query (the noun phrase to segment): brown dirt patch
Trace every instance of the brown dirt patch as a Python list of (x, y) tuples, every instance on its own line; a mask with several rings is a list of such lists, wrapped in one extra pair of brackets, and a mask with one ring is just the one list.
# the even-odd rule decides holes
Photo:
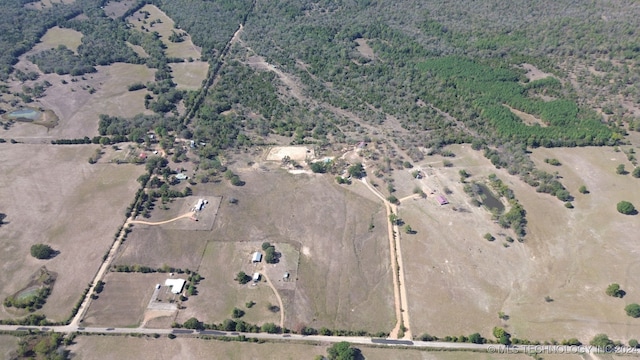
[(524, 75), (530, 80), (528, 81), (533, 81), (543, 79), (550, 76), (554, 76), (552, 74), (544, 72), (533, 65), (531, 64), (525, 63), (520, 66), (528, 72)]
[(358, 45), (356, 46), (356, 50), (364, 57), (370, 59), (374, 59), (375, 55), (372, 48), (368, 45), (367, 40), (362, 38), (360, 38), (355, 40), (355, 41)]
[(142, 324), (145, 311), (157, 284), (163, 284), (169, 274), (154, 273), (150, 274), (134, 273), (121, 273), (111, 272), (106, 274), (103, 280), (105, 283), (104, 289), (99, 295), (98, 299), (93, 300), (83, 319), (83, 326), (102, 326), (125, 327), (136, 327)]
[(505, 104), (502, 105), (510, 109), (510, 111), (521, 119), (526, 125), (530, 126), (539, 125), (542, 127), (547, 127), (548, 125), (541, 119), (530, 114), (520, 111), (509, 106)]
[(279, 161), (288, 156), (292, 160), (300, 162), (305, 161), (306, 158), (313, 158), (314, 154), (313, 150), (307, 147), (301, 146), (277, 146), (279, 147), (274, 147), (269, 150), (266, 160), (271, 161)]
[[(0, 254), (0, 296), (1, 300), (18, 290), (27, 283), (30, 275), (43, 265), (58, 275), (53, 291), (42, 310), (51, 320), (62, 320), (69, 315), (73, 306), (97, 270), (105, 253), (111, 245), (115, 231), (124, 221), (124, 212), (138, 186), (135, 180), (145, 169), (129, 165), (89, 165), (87, 159), (94, 153), (95, 145), (44, 146), (0, 144), (0, 151), (4, 155), (0, 161), (0, 208), (7, 216), (2, 227), (4, 241), (3, 250)], [(38, 260), (30, 256), (29, 249), (33, 243), (46, 243), (61, 253), (50, 260)], [(7, 318), (4, 312), (0, 317)]]

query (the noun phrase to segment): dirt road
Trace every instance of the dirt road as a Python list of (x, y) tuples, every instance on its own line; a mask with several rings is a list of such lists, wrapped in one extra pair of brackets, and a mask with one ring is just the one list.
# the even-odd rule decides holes
[(280, 309), (280, 328), (284, 328), (284, 319), (285, 317), (283, 303), (281, 298), (277, 290), (267, 275), (264, 271), (260, 273), (266, 280), (269, 285), (273, 291), (278, 301), (278, 302)]
[(139, 220), (129, 220), (128, 219), (127, 224), (134, 224), (155, 225), (160, 225), (168, 223), (184, 218), (189, 218), (195, 215), (196, 212), (192, 211), (193, 212), (186, 213), (175, 218), (163, 221), (157, 222), (150, 222)]

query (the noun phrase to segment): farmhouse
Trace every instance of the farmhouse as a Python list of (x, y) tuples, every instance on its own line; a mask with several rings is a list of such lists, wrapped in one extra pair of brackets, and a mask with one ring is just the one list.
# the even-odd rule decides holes
[(255, 272), (253, 275), (252, 280), (255, 282), (259, 281), (260, 279), (261, 274), (259, 272)]
[(448, 200), (442, 195), (438, 195), (436, 198), (436, 199), (440, 205), (443, 205), (448, 204)]
[(260, 252), (254, 252), (252, 258), (252, 263), (256, 263), (261, 262), (262, 257), (262, 253)]
[(171, 292), (175, 294), (180, 294), (182, 291), (186, 283), (186, 280), (182, 279), (167, 279), (165, 282), (165, 286), (167, 286), (171, 287)]

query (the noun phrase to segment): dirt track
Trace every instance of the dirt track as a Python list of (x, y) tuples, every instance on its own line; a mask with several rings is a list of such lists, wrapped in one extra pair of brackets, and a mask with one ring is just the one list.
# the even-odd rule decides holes
[(150, 222), (139, 220), (133, 220), (127, 221), (127, 224), (134, 224), (155, 225), (160, 225), (168, 223), (184, 218), (189, 218), (195, 215), (195, 212), (191, 211), (193, 212), (186, 213), (175, 218), (163, 221), (157, 222)]

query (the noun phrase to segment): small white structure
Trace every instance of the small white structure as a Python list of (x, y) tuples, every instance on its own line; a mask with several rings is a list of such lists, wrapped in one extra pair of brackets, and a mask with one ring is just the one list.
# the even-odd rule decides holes
[(203, 199), (199, 199), (194, 208), (195, 208), (195, 211), (201, 211), (203, 208), (205, 204), (205, 200)]
[(259, 281), (260, 279), (261, 274), (259, 272), (255, 272), (253, 275), (252, 280), (255, 282)]
[(186, 280), (182, 279), (167, 279), (165, 282), (165, 286), (167, 286), (171, 287), (171, 292), (175, 294), (180, 294), (182, 291), (186, 283)]
[(290, 273), (289, 272), (285, 272), (283, 275), (283, 279), (285, 280), (289, 279), (290, 275)]
[(155, 286), (156, 289), (160, 289), (161, 285), (160, 284), (156, 284), (156, 288)]
[(256, 263), (261, 262), (262, 258), (262, 253), (260, 252), (254, 252), (252, 256), (252, 263)]

